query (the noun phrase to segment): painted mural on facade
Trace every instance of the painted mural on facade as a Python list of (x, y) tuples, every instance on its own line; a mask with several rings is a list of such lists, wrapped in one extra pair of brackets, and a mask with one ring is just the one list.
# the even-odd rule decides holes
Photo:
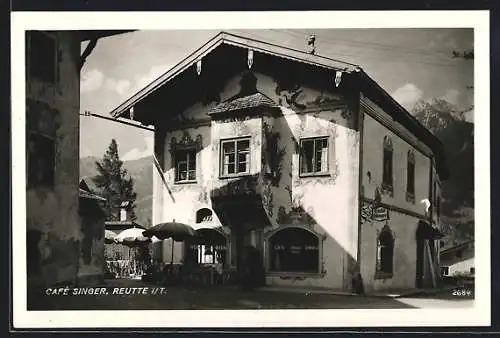
[[(174, 219), (196, 225), (196, 211), (202, 208), (212, 208), (210, 193), (232, 186), (232, 181), (241, 181), (241, 177), (233, 178), (221, 176), (220, 148), (223, 140), (250, 137), (250, 164), (248, 175), (256, 182), (243, 185), (243, 190), (248, 189), (259, 195), (270, 225), (264, 229), (263, 252), (269, 252), (272, 238), (282, 228), (302, 228), (317, 237), (317, 244), (320, 254), (318, 271), (314, 273), (268, 272), (269, 284), (287, 284), (291, 281), (296, 284), (326, 286), (339, 288), (348, 287), (356, 253), (358, 214), (356, 202), (358, 198), (357, 190), (358, 174), (359, 133), (355, 129), (351, 108), (340, 94), (329, 94), (303, 86), (286, 86), (272, 78), (261, 74), (251, 74), (256, 78), (255, 89), (276, 103), (276, 109), (261, 109), (261, 115), (210, 119), (208, 113), (218, 104), (214, 102), (206, 106), (199, 102), (176, 116), (187, 127), (165, 131), (163, 175), (155, 175), (155, 187), (162, 195), (160, 199), (163, 205), (155, 205), (155, 222)], [(328, 143), (328, 150), (323, 154), (325, 161), (322, 175), (302, 175), (299, 171), (299, 157), (300, 140), (322, 136)], [(172, 152), (172, 144), (181, 140), (193, 145), (199, 139), (201, 145), (196, 153), (196, 179), (192, 182), (176, 183)], [(222, 102), (237, 95), (242, 89), (242, 79), (249, 74), (243, 74), (228, 81), (220, 96)], [(215, 213), (211, 227), (222, 226)], [(177, 244), (176, 256), (181, 257), (182, 243)], [(266, 268), (270, 270), (269, 258), (266, 257)]]

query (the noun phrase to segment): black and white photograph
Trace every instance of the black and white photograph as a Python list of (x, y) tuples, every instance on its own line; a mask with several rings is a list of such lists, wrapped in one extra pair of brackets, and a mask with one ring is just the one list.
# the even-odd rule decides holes
[(12, 18), (13, 106), (13, 322), (22, 327), (203, 327), (252, 326), (265, 327), (314, 326), (488, 326), (490, 318), (489, 121), (489, 25), (487, 12), (313, 13), (199, 13), (63, 13), (53, 17), (47, 13), (15, 13)]

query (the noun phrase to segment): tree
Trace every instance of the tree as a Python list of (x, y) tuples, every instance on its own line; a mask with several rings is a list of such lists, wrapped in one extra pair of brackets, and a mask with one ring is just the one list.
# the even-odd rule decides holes
[(113, 138), (108, 148), (101, 161), (96, 163), (98, 174), (91, 179), (100, 190), (101, 196), (107, 199), (108, 201), (105, 211), (108, 220), (119, 220), (120, 209), (122, 202), (129, 202), (129, 214), (132, 220), (136, 219), (134, 210), (137, 195), (134, 189), (134, 182), (128, 173), (126, 169), (122, 168), (123, 162), (119, 159), (118, 150), (118, 143)]

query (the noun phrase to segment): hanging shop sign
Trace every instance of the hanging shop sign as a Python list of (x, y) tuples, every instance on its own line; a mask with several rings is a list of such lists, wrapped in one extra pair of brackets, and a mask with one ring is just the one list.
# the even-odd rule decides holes
[(374, 221), (381, 222), (385, 221), (389, 219), (389, 211), (386, 207), (377, 206), (372, 202), (365, 201), (362, 205), (361, 212), (361, 216), (364, 220), (369, 221)]

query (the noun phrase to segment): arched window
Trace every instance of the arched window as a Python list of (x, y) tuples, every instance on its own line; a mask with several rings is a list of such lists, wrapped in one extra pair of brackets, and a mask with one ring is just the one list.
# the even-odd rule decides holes
[(196, 213), (196, 223), (207, 222), (211, 221), (212, 219), (213, 214), (211, 210), (207, 208), (201, 208), (203, 209), (199, 209)]
[(319, 272), (319, 246), (320, 242), (318, 237), (313, 233), (305, 229), (300, 228), (290, 227), (277, 231), (269, 240), (270, 261), (269, 263), (270, 271), (297, 272), (315, 273)]
[(385, 135), (383, 143), (383, 191), (386, 191), (392, 194), (393, 190), (393, 147), (391, 139)]
[(415, 156), (413, 151), (409, 149), (407, 156), (407, 189), (406, 191), (407, 201), (414, 202), (415, 200)]
[(377, 239), (377, 245), (376, 268), (376, 273), (382, 275), (392, 275), (393, 271), (394, 240), (393, 235), (388, 225), (384, 226)]

